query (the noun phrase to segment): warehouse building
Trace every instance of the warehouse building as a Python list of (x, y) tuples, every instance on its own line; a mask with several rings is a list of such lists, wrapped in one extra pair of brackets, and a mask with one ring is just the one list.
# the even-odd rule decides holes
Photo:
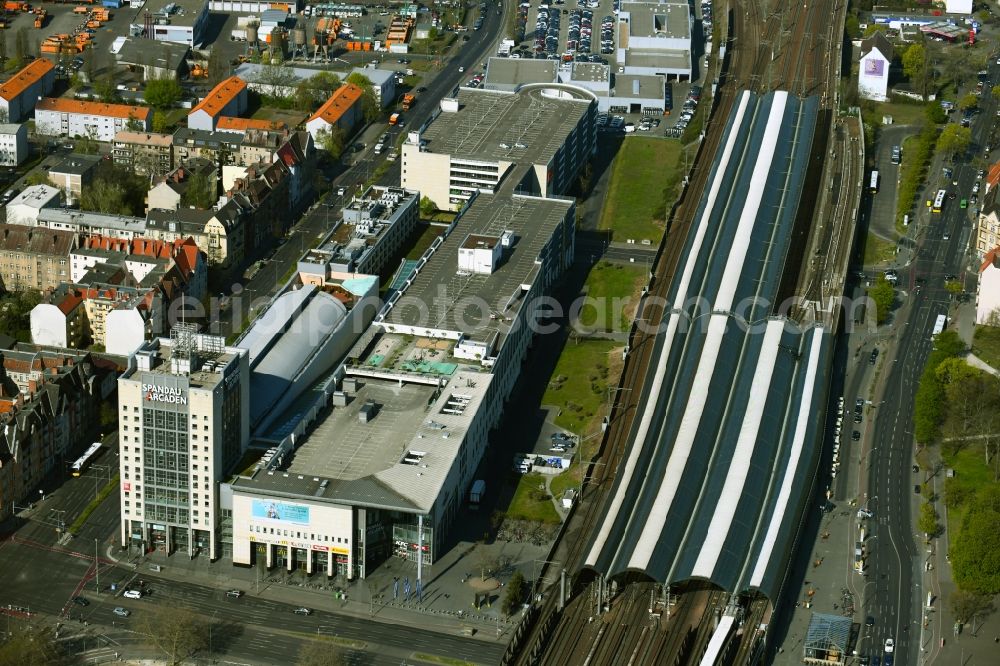
[(617, 18), (616, 60), (620, 71), (626, 74), (656, 76), (662, 76), (669, 80), (690, 80), (692, 75), (692, 18), (689, 3), (675, 2), (622, 2)]
[[(415, 262), (406, 262), (392, 284), (390, 298), (370, 328), (364, 332), (330, 380), (329, 394), (333, 407), (309, 433), (278, 442), (260, 462), (235, 477), (223, 490), (232, 501), (234, 563), (362, 578), (389, 557), (396, 556), (429, 564), (440, 558), (448, 534), (464, 511), (468, 492), (530, 344), (537, 303), (573, 260), (575, 213), (574, 201), (514, 193), (513, 179), (496, 194), (477, 195), (440, 238)], [(472, 305), (481, 301), (495, 306), (491, 312)]]
[(595, 95), (580, 88), (555, 84), (524, 85), (515, 92), (474, 89), (461, 89), (456, 97), (441, 100), (441, 110), (423, 131), (412, 131), (401, 149), (401, 186), (419, 191), (443, 210), (458, 210), (476, 194), (497, 192), (515, 173), (519, 180), (510, 187), (518, 193), (547, 197), (567, 192), (582, 167), (590, 160), (596, 149), (596, 124), (597, 104)]
[(152, 25), (152, 33), (146, 37), (159, 41), (179, 43), (194, 48), (204, 46), (209, 19), (209, 0), (148, 0), (143, 8), (145, 13), (149, 15)]

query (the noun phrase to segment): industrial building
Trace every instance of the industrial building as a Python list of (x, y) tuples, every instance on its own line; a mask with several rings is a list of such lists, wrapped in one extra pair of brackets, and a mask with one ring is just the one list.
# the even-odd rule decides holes
[(249, 372), (247, 351), (227, 346), (223, 337), (198, 334), (193, 325), (175, 324), (168, 338), (159, 338), (144, 345), (129, 360), (128, 370), (118, 379), (119, 409), (121, 545), (142, 553), (154, 547), (169, 554), (178, 550), (192, 557), (203, 553), (213, 560), (221, 556), (220, 539), (223, 517), (219, 501), (219, 485), (224, 473), (240, 462), (249, 437)]
[[(428, 564), (439, 558), (448, 532), (460, 517), (477, 468), (519, 372), (532, 337), (528, 321), (536, 317), (537, 301), (572, 262), (575, 213), (573, 200), (515, 194), (512, 181), (496, 194), (477, 195), (418, 262), (405, 262), (393, 283), (388, 302), (323, 388), (334, 408), (310, 432), (276, 441), (271, 452), (225, 487), (232, 501), (234, 563), (361, 577), (392, 555)], [(494, 305), (493, 312), (476, 308), (479, 301)]]
[(690, 80), (692, 76), (692, 30), (693, 22), (688, 2), (669, 1), (665, 2), (622, 2), (617, 18), (617, 29), (615, 58), (620, 72), (633, 75), (660, 76), (672, 81)]
[(227, 116), (239, 116), (246, 111), (248, 102), (246, 81), (236, 76), (232, 76), (219, 83), (189, 112), (187, 120), (187, 127), (193, 130), (216, 131), (220, 117)]
[(96, 141), (109, 142), (113, 141), (116, 134), (126, 129), (134, 131), (150, 131), (151, 127), (152, 110), (148, 107), (74, 100), (63, 98), (41, 98), (35, 106), (35, 130), (38, 135), (77, 137), (89, 137)]
[(441, 100), (441, 110), (423, 130), (411, 131), (401, 153), (401, 186), (419, 191), (443, 210), (459, 209), (477, 193), (493, 193), (515, 174), (519, 180), (510, 186), (516, 193), (546, 197), (565, 193), (596, 150), (596, 125), (597, 103), (594, 94), (579, 88), (554, 84), (525, 85), (514, 92), (462, 88), (456, 97)]
[(28, 118), (34, 108), (37, 101), (51, 92), (55, 79), (54, 65), (48, 59), (40, 58), (29, 63), (0, 86), (0, 114), (4, 123), (18, 123)]
[(209, 20), (209, 0), (148, 0), (142, 10), (149, 16), (146, 27), (147, 37), (159, 41), (179, 43), (196, 49), (205, 46), (206, 31)]

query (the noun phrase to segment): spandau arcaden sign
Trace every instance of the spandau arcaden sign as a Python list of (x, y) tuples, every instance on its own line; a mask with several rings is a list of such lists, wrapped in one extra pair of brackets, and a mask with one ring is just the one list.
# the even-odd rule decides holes
[(143, 384), (142, 389), (145, 395), (145, 400), (147, 401), (183, 405), (187, 405), (188, 401), (187, 395), (183, 389), (175, 387), (169, 387), (150, 384)]

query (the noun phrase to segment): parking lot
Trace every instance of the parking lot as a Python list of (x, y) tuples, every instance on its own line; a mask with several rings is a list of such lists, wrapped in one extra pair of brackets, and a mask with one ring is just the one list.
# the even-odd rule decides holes
[[(28, 32), (29, 52), (38, 54), (38, 45), (48, 37), (57, 34), (72, 34), (85, 27), (86, 19), (84, 15), (74, 13), (75, 4), (44, 4), (47, 15), (42, 28), (34, 28), (35, 15), (30, 13), (7, 14), (7, 48), (8, 56), (12, 55), (14, 50), (14, 36), (23, 28)], [(110, 10), (111, 16), (110, 20), (98, 29), (91, 30), (91, 34), (95, 64), (102, 67), (111, 62), (110, 47), (115, 37), (128, 35), (129, 25), (136, 10), (123, 8)], [(68, 61), (72, 59), (72, 55), (68, 55), (63, 58)]]
[(514, 38), (518, 43), (511, 57), (549, 59), (567, 61), (586, 61), (613, 64), (615, 28), (613, 10), (620, 0), (553, 0), (550, 4), (547, 0), (523, 1), (518, 5), (517, 33)]

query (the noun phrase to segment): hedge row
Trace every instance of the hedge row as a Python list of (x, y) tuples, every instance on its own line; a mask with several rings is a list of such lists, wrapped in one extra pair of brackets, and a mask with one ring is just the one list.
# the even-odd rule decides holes
[(910, 214), (926, 176), (927, 169), (935, 148), (938, 132), (938, 127), (932, 124), (926, 124), (918, 135), (907, 140), (908, 149), (903, 151), (900, 181), (898, 191), (898, 198), (896, 222), (897, 231), (904, 234), (903, 219), (904, 215)]

